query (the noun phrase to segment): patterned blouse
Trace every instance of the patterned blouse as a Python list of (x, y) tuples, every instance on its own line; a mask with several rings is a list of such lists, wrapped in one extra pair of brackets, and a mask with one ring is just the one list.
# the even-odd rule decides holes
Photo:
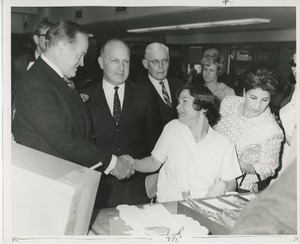
[(217, 87), (213, 90), (210, 91), (215, 95), (215, 96), (219, 98), (220, 101), (222, 101), (225, 97), (230, 96), (234, 96), (235, 94), (234, 90), (228, 86), (221, 82), (220, 82)]
[[(281, 143), (284, 137), (282, 131), (274, 117), (271, 113), (268, 107), (263, 113), (256, 117), (252, 118), (245, 118), (240, 112), (239, 108), (244, 102), (244, 98), (236, 96), (229, 96), (222, 101), (220, 110), (221, 118), (217, 125), (213, 128), (217, 131), (233, 141), (236, 147), (239, 161), (244, 163), (251, 164), (262, 181), (274, 175), (276, 169), (279, 165), (279, 158), (281, 146)], [(252, 191), (257, 191), (258, 189), (256, 182), (260, 181), (257, 175), (248, 173), (241, 184), (240, 188)]]

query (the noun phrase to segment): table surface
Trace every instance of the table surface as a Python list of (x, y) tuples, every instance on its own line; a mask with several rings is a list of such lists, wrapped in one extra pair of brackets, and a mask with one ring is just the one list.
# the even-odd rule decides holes
[[(124, 235), (124, 232), (131, 229), (130, 227), (125, 225), (125, 224), (121, 219), (115, 220), (114, 221), (114, 217), (119, 217), (119, 211), (115, 208), (107, 208), (105, 209), (101, 209), (97, 211), (94, 211), (93, 216), (92, 214), (90, 233), (92, 235)], [(177, 207), (178, 203), (176, 202), (166, 202), (164, 203), (156, 203), (144, 204), (147, 205), (161, 204), (172, 214), (176, 214), (177, 212)], [(142, 207), (145, 205), (138, 205), (138, 207)], [(113, 229), (111, 225), (115, 225)]]

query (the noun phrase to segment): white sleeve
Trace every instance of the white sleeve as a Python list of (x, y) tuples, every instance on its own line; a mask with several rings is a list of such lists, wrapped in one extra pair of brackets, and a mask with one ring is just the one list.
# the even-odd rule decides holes
[(238, 160), (237, 155), (235, 148), (234, 143), (230, 141), (228, 144), (224, 153), (222, 168), (221, 179), (224, 180), (231, 180), (241, 175), (242, 173)]
[(165, 163), (165, 161), (167, 158), (170, 152), (172, 145), (172, 131), (175, 130), (171, 128), (175, 126), (171, 126), (169, 122), (164, 128), (153, 150), (151, 154), (158, 160), (163, 163)]

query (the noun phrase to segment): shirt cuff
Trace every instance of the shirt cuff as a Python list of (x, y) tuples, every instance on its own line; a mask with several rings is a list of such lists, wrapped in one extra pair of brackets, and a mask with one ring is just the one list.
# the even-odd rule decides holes
[(117, 157), (114, 155), (113, 154), (109, 165), (105, 171), (103, 172), (107, 175), (115, 168), (117, 160)]

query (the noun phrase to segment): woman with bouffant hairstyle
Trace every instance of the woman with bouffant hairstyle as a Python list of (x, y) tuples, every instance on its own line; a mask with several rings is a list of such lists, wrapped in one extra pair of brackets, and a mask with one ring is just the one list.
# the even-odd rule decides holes
[(269, 107), (271, 99), (275, 97), (277, 93), (277, 88), (281, 75), (277, 70), (262, 64), (252, 66), (246, 73), (244, 81), (245, 82), (244, 97), (233, 96), (227, 97), (222, 101), (220, 110), (221, 118), (214, 128), (223, 135), (232, 140), (235, 144), (241, 169), (244, 173), (242, 177), (238, 179), (239, 187), (241, 191), (259, 191), (258, 183), (267, 179), (275, 174), (275, 171), (279, 165), (279, 160), (281, 145), (283, 138), (283, 133)]

